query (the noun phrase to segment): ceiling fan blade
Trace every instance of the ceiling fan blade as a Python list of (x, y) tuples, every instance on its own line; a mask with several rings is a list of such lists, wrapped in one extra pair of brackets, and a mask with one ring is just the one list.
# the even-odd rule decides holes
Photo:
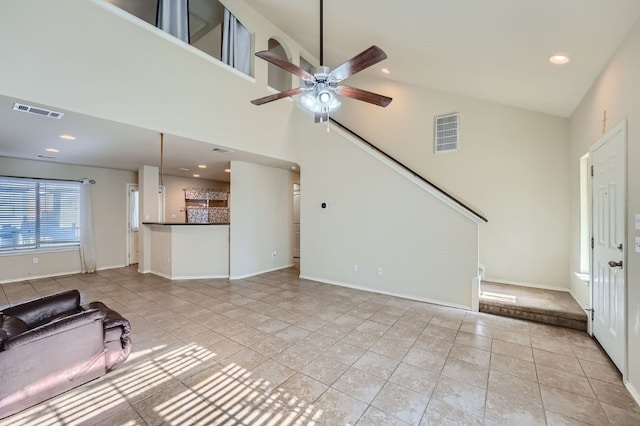
[(274, 94), (259, 98), (251, 101), (252, 104), (256, 105), (260, 105), (277, 100), (287, 97), (293, 96), (301, 93), (306, 90), (303, 88), (294, 88)]
[(261, 51), (255, 53), (255, 55), (301, 78), (313, 79), (313, 75), (294, 64), (269, 51)]
[(335, 88), (335, 92), (343, 96), (366, 102), (383, 107), (385, 107), (391, 103), (392, 98), (364, 90), (348, 86), (339, 86)]
[(387, 56), (383, 50), (374, 45), (337, 67), (332, 71), (331, 71), (329, 75), (338, 81), (343, 80), (387, 58)]

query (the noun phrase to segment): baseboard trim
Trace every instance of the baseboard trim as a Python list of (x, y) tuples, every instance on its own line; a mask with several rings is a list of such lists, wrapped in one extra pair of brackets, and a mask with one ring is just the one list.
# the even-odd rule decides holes
[(505, 280), (490, 278), (485, 278), (481, 281), (486, 282), (490, 282), (500, 284), (514, 285), (526, 287), (543, 289), (548, 290), (553, 290), (557, 291), (570, 292), (570, 288), (557, 287), (530, 283)]
[(634, 385), (627, 380), (623, 380), (624, 384), (627, 389), (634, 400), (635, 400), (636, 404), (640, 405), (640, 393), (634, 386)]
[(207, 279), (225, 279), (229, 278), (229, 275), (217, 275), (195, 276), (172, 276), (168, 274), (157, 272), (152, 270), (150, 273), (172, 281), (183, 280)]
[(235, 280), (244, 279), (262, 274), (276, 271), (289, 268), (294, 266), (293, 262), (291, 264), (278, 267), (266, 270), (256, 272), (244, 275), (235, 275), (229, 276), (229, 280)]
[(105, 267), (96, 268), (96, 271), (108, 270), (110, 269), (123, 268), (129, 266), (127, 265), (121, 264), (121, 265), (103, 266)]
[(82, 271), (78, 269), (79, 270), (75, 270), (63, 272), (48, 274), (34, 276), (30, 276), (19, 278), (4, 280), (0, 280), (0, 285), (5, 284), (23, 281), (35, 280), (40, 279), (58, 277), (68, 275), (78, 274)]
[[(20, 278), (5, 280), (0, 280), (0, 284), (11, 283), (15, 282), (32, 280), (58, 277), (68, 275), (78, 274), (82, 274), (82, 272), (79, 268), (78, 270), (67, 271), (63, 272), (59, 272), (35, 276), (29, 276)], [(114, 265), (112, 266), (104, 266), (96, 269), (96, 271), (100, 271), (125, 267), (127, 265)]]
[(332, 280), (304, 275), (300, 275), (300, 278), (326, 284), (333, 285), (380, 294), (411, 300), (422, 302), (459, 309), (468, 310), (472, 310), (472, 307), (433, 299), (418, 297), (401, 293), (389, 292), (362, 286), (355, 285)]

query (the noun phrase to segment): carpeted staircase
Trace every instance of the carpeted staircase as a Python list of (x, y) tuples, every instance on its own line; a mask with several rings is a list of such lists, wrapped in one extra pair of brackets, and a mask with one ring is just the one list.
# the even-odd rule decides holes
[(501, 284), (483, 281), (481, 284), (480, 311), (502, 316), (523, 319), (580, 330), (587, 331), (587, 314), (568, 292), (542, 289), (506, 284)]

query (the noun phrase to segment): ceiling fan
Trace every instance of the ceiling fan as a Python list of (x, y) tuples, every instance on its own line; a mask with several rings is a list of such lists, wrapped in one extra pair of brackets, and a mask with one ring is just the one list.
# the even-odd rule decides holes
[(269, 51), (256, 52), (255, 55), (301, 78), (302, 82), (301, 87), (291, 89), (250, 101), (255, 105), (260, 105), (291, 96), (302, 94), (301, 103), (305, 108), (314, 113), (316, 123), (328, 121), (330, 112), (341, 106), (336, 94), (383, 107), (390, 104), (392, 98), (357, 88), (339, 84), (344, 80), (351, 76), (384, 60), (387, 56), (384, 51), (375, 45), (370, 47), (332, 70), (322, 65), (323, 61), (323, 0), (320, 0), (320, 66), (313, 74)]

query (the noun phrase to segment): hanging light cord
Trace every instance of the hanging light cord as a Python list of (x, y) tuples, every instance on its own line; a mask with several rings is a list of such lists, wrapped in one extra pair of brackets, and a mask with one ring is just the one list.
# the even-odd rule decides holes
[(324, 9), (323, 4), (323, 0), (320, 0), (320, 39), (319, 52), (319, 56), (320, 66), (324, 66), (323, 53), (324, 36), (323, 25), (323, 11)]

